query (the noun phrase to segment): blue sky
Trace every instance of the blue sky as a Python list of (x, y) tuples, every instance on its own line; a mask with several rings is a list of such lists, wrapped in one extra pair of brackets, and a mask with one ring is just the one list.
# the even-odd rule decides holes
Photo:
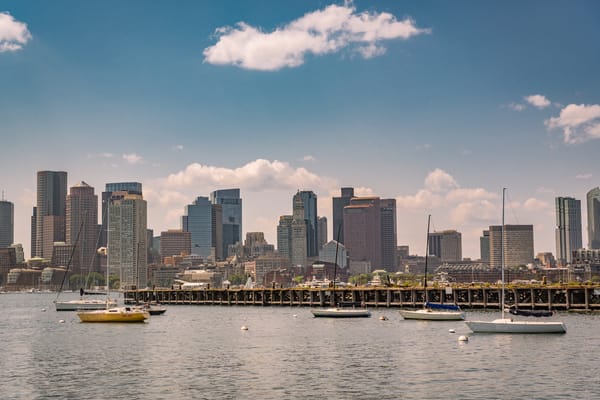
[(478, 258), (480, 231), (500, 221), (500, 188), (509, 188), (507, 222), (535, 224), (535, 252), (554, 251), (554, 198), (559, 195), (581, 199), (585, 219), (585, 192), (600, 185), (598, 161), (600, 150), (600, 4), (595, 1), (464, 1), (292, 2), (270, 1), (152, 1), (0, 1), (0, 186), (15, 205), (15, 240), (30, 249), (29, 219), (35, 200), (35, 172), (43, 169), (68, 171), (70, 186), (83, 179), (101, 192), (106, 181), (141, 180), (149, 207), (149, 227), (157, 231), (178, 227), (183, 207), (194, 198), (219, 188), (240, 187), (244, 201), (244, 231), (263, 231), (273, 244), (279, 215), (291, 214), (292, 195), (298, 189), (314, 190), (319, 198), (319, 213), (331, 219), (331, 195), (338, 195), (340, 186), (354, 186), (359, 193), (398, 199), (398, 241), (411, 246), (411, 253), (424, 254), (427, 213), (432, 215), (434, 229), (457, 229), (463, 233), (463, 256)]

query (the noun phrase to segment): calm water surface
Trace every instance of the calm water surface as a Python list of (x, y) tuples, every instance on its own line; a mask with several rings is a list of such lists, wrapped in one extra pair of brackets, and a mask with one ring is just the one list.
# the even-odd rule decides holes
[[(81, 324), (75, 313), (53, 311), (55, 294), (1, 294), (0, 299), (0, 399), (346, 399), (600, 399), (600, 381), (597, 370), (600, 353), (600, 315), (561, 314), (557, 317), (567, 323), (567, 335), (473, 335), (463, 322), (404, 321), (396, 309), (377, 309), (369, 319), (314, 319), (309, 308), (266, 307), (169, 306), (167, 313), (142, 324)], [(494, 319), (495, 313), (468, 312), (468, 319)], [(470, 335), (467, 343), (458, 342), (459, 335)], [(384, 314), (388, 321), (378, 320)]]

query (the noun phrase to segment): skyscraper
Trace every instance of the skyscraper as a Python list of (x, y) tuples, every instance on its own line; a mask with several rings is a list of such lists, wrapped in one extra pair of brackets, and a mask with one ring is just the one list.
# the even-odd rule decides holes
[(555, 197), (556, 223), (555, 233), (556, 237), (556, 256), (558, 264), (563, 266), (572, 262), (572, 251), (582, 248), (581, 208), (581, 201), (568, 197)]
[(442, 262), (462, 261), (462, 240), (461, 233), (454, 230), (446, 230), (439, 232), (434, 232), (429, 234), (429, 255), (434, 255), (440, 258)]
[(190, 205), (185, 205), (184, 214), (181, 225), (183, 231), (191, 233), (191, 253), (201, 256), (205, 260), (210, 258), (213, 245), (213, 240), (212, 235), (213, 231), (212, 226), (213, 212), (211, 203), (207, 197), (199, 197)]
[(225, 257), (229, 245), (232, 245), (242, 241), (242, 200), (240, 197), (240, 189), (236, 188), (234, 189), (226, 189), (213, 191), (210, 195), (210, 203), (222, 206), (222, 214), (223, 236), (222, 246), (224, 255)]
[(381, 233), (382, 255), (382, 267), (390, 271), (397, 269), (397, 229), (396, 206), (396, 199), (382, 199), (380, 203), (381, 207)]
[(600, 249), (600, 187), (596, 187), (587, 193), (587, 202), (588, 234), (588, 245), (589, 249)]
[(0, 202), (0, 248), (4, 248), (8, 247), (12, 245), (14, 240), (14, 206), (12, 202), (2, 199)]
[(119, 272), (121, 288), (143, 288), (147, 286), (147, 205), (141, 194), (132, 194), (117, 191), (112, 193), (108, 203), (108, 260), (111, 273)]
[(279, 223), (277, 227), (277, 250), (280, 256), (284, 257), (288, 260), (291, 260), (292, 248), (291, 250), (292, 242), (292, 229), (291, 231), (293, 217), (290, 215), (283, 215), (285, 216), (280, 216)]
[(297, 266), (297, 265), (306, 266), (307, 262), (307, 250), (308, 246), (307, 235), (307, 226), (308, 224), (305, 218), (304, 204), (301, 193), (299, 191), (293, 198), (293, 211), (291, 227), (291, 261), (292, 265)]
[(317, 229), (318, 247), (319, 253), (320, 255), (320, 250), (327, 242), (327, 236), (328, 238), (327, 229), (327, 218), (325, 217), (318, 217), (317, 222)]
[(342, 187), (341, 190), (341, 197), (333, 197), (333, 226), (332, 239), (338, 241), (342, 244), (344, 243), (344, 207), (348, 206), (351, 200), (354, 196), (354, 188), (350, 187)]
[(190, 255), (191, 251), (191, 232), (182, 230), (169, 229), (169, 230), (161, 232), (160, 241), (160, 249), (161, 261), (164, 262), (165, 257), (179, 256), (183, 254)]
[(302, 200), (304, 211), (304, 219), (306, 220), (307, 250), (307, 257), (314, 257), (318, 255), (318, 237), (317, 218), (318, 220), (317, 211), (317, 197), (315, 193), (311, 191), (299, 191)]
[(349, 205), (344, 208), (344, 220), (343, 225), (345, 246), (349, 257), (351, 261), (369, 262), (372, 270), (380, 268), (382, 263), (381, 222), (381, 207), (379, 197), (353, 197)]
[(37, 171), (37, 196), (35, 221), (36, 223), (36, 229), (35, 244), (35, 256), (51, 259), (53, 252), (53, 243), (56, 241), (65, 241), (66, 198), (67, 190), (67, 173), (62, 171)]
[(138, 182), (115, 182), (105, 184), (105, 190), (102, 194), (102, 218), (100, 232), (100, 237), (99, 246), (104, 248), (107, 244), (107, 227), (108, 205), (113, 192), (125, 192), (131, 194), (143, 195), (142, 190), (142, 184)]
[(485, 230), (484, 229), (483, 234), (480, 238), (480, 258), (482, 263), (489, 263), (490, 259), (490, 237), (489, 230)]
[[(534, 258), (534, 244), (533, 225), (505, 225), (504, 256), (505, 266), (509, 268), (517, 266), (526, 265), (533, 262)], [(490, 257), (490, 267), (500, 269), (502, 265), (502, 226), (489, 226), (489, 233)]]
[(98, 201), (98, 197), (94, 192), (94, 188), (82, 181), (70, 188), (70, 192), (67, 198), (66, 237), (66, 242), (71, 245), (75, 245), (75, 251), (77, 254), (77, 265), (72, 264), (72, 271), (76, 273), (88, 273), (97, 269), (95, 264), (97, 247)]

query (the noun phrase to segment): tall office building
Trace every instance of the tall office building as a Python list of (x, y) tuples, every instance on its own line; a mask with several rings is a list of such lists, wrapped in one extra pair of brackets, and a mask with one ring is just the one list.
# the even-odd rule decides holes
[(98, 201), (98, 197), (94, 192), (94, 188), (82, 181), (70, 188), (70, 192), (67, 198), (66, 235), (66, 242), (71, 245), (75, 245), (75, 251), (77, 254), (77, 264), (72, 263), (72, 271), (75, 273), (88, 273), (91, 271), (97, 271), (96, 254), (97, 249)]
[(120, 192), (115, 190), (108, 201), (108, 260), (111, 273), (119, 273), (121, 289), (136, 287), (144, 289), (147, 285), (147, 205), (141, 194), (130, 194), (126, 191)]
[(212, 223), (212, 241), (211, 246), (214, 248), (216, 260), (221, 260), (225, 259), (225, 252), (227, 249), (224, 250), (222, 246), (223, 244), (223, 224), (222, 205), (218, 204), (212, 204), (211, 210), (212, 214), (211, 225)]
[[(213, 244), (213, 240), (212, 235), (213, 231), (212, 224), (213, 214), (212, 205), (207, 197), (199, 197), (190, 205), (185, 205), (184, 214), (181, 225), (183, 231), (191, 233), (191, 253), (200, 256), (205, 260), (211, 257)], [(162, 237), (161, 239), (161, 247), (162, 245)]]
[(354, 188), (350, 187), (342, 187), (341, 190), (341, 197), (333, 197), (333, 226), (332, 239), (338, 241), (342, 244), (344, 243), (344, 207), (350, 205), (350, 201), (354, 196)]
[(56, 241), (65, 242), (65, 234), (66, 201), (67, 189), (67, 173), (63, 171), (37, 171), (37, 198), (35, 215), (36, 229), (35, 243), (31, 244), (35, 246), (35, 256), (51, 259), (53, 252), (53, 243)]
[(169, 230), (161, 232), (160, 241), (160, 253), (162, 262), (164, 262), (165, 257), (169, 257), (183, 255), (191, 255), (191, 239), (192, 233), (188, 231), (168, 229)]
[[(319, 261), (327, 262), (332, 263), (337, 263), (339, 268), (344, 269), (347, 267), (347, 257), (345, 245), (341, 244), (340, 245), (337, 241), (333, 240), (323, 246), (319, 253)], [(337, 253), (337, 259), (335, 258)]]
[(34, 206), (32, 212), (31, 223), (30, 227), (31, 245), (30, 254), (31, 258), (37, 257), (36, 256), (36, 249), (37, 251), (36, 242), (36, 238), (37, 216), (37, 207)]
[(317, 197), (315, 193), (311, 191), (299, 191), (304, 209), (304, 218), (306, 221), (307, 249), (307, 257), (314, 257), (318, 255), (318, 228), (317, 223), (318, 219), (317, 212)]
[(490, 237), (489, 230), (484, 230), (483, 232), (483, 236), (480, 237), (480, 258), (482, 263), (489, 263), (490, 259)]
[(99, 231), (100, 236), (99, 247), (106, 247), (107, 243), (107, 227), (108, 205), (113, 192), (125, 192), (129, 194), (134, 194), (143, 195), (142, 190), (142, 184), (138, 182), (115, 182), (105, 184), (105, 190), (102, 194), (102, 218), (100, 232)]
[[(505, 266), (509, 268), (517, 266), (526, 265), (532, 263), (534, 259), (534, 244), (533, 225), (505, 225), (504, 256), (505, 262)], [(500, 269), (502, 265), (502, 226), (489, 226), (490, 267)]]
[(461, 233), (454, 230), (447, 230), (439, 232), (434, 232), (429, 234), (429, 255), (434, 255), (440, 258), (442, 262), (462, 261), (462, 242)]
[(242, 242), (242, 200), (240, 197), (240, 189), (236, 188), (234, 189), (226, 189), (213, 191), (210, 195), (210, 203), (222, 206), (222, 227), (223, 233), (222, 246), (224, 257), (230, 245)]
[(397, 229), (396, 204), (396, 199), (383, 199), (380, 201), (381, 209), (381, 229), (382, 257), (382, 268), (392, 271), (397, 268)]
[(581, 206), (581, 201), (568, 197), (555, 197), (556, 223), (555, 233), (556, 237), (556, 256), (558, 264), (562, 266), (572, 263), (572, 252), (582, 248)]
[(279, 223), (277, 227), (277, 250), (280, 256), (286, 258), (287, 260), (291, 260), (292, 248), (291, 249), (292, 243), (292, 225), (293, 217), (290, 215), (283, 215), (285, 216), (280, 216)]
[(381, 210), (380, 199), (377, 197), (353, 197), (349, 205), (344, 208), (344, 219), (343, 223), (344, 237), (344, 243), (349, 257), (351, 261), (364, 262), (369, 262), (372, 270), (380, 268), (382, 264), (381, 221)]
[(588, 234), (588, 249), (600, 249), (600, 187), (596, 187), (587, 193), (587, 202)]
[(14, 240), (14, 206), (12, 202), (2, 199), (0, 202), (0, 248), (6, 248), (12, 245)]
[(318, 247), (319, 253), (320, 255), (320, 250), (327, 242), (328, 233), (327, 230), (327, 218), (325, 217), (318, 217), (317, 220), (317, 229)]
[(299, 191), (293, 198), (293, 211), (291, 227), (291, 263), (295, 266), (301, 265), (303, 267), (307, 265), (307, 251), (308, 247), (307, 234), (307, 228), (308, 224), (305, 215), (304, 204), (301, 193)]

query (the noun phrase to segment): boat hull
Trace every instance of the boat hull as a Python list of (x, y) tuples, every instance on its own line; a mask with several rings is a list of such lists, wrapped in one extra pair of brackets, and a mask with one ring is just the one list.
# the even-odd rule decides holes
[(400, 314), (404, 319), (423, 320), (437, 320), (441, 321), (458, 320), (465, 320), (465, 313), (460, 311), (436, 311), (423, 309), (421, 310), (400, 310)]
[(332, 308), (328, 308), (326, 309), (316, 309), (311, 311), (314, 317), (339, 318), (363, 318), (371, 316), (371, 312), (366, 309), (354, 309)]
[(126, 307), (117, 307), (103, 310), (83, 311), (78, 312), (77, 314), (81, 322), (112, 323), (110, 322), (123, 323), (143, 322), (151, 316), (147, 311)]
[[(69, 301), (59, 301), (55, 302), (56, 311), (68, 311), (91, 310), (101, 310), (106, 309), (107, 305), (106, 300), (73, 300)], [(109, 308), (116, 307), (117, 303), (114, 301), (110, 301), (108, 305)]]
[(538, 321), (515, 321), (508, 319), (500, 319), (492, 321), (465, 321), (466, 325), (475, 333), (522, 333), (526, 334), (545, 333), (566, 333), (566, 327), (564, 323), (559, 321), (550, 321), (546, 322)]

